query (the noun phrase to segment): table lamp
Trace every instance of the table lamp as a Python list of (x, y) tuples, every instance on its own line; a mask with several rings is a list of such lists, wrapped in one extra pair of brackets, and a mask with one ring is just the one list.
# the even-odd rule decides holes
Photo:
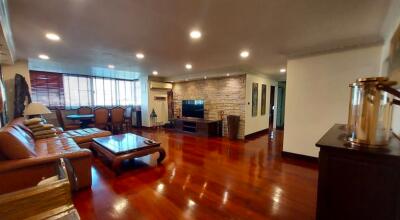
[(41, 103), (33, 102), (26, 106), (23, 114), (25, 115), (23, 116), (29, 116), (30, 118), (35, 117), (42, 117), (43, 114), (50, 114), (51, 112), (46, 106)]

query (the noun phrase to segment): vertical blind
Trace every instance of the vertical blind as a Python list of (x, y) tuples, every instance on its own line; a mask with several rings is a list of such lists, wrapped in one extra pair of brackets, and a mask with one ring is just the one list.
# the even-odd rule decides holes
[[(38, 77), (37, 71), (31, 71), (32, 96), (34, 101), (41, 102), (50, 107), (63, 107), (69, 109), (73, 109), (82, 106), (116, 106), (139, 105), (141, 101), (140, 96), (140, 85), (139, 81), (115, 79), (98, 77), (71, 75), (54, 73), (40, 72), (41, 73)], [(49, 87), (48, 82), (44, 80), (52, 80)], [(59, 84), (55, 85), (56, 77)], [(57, 89), (58, 93), (56, 93), (55, 86)], [(53, 94), (59, 94), (57, 96)]]

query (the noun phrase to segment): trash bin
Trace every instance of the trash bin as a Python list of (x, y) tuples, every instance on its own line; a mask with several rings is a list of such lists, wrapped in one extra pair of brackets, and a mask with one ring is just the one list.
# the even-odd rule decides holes
[(228, 115), (227, 118), (228, 131), (228, 135), (230, 139), (237, 139), (239, 128), (240, 116), (232, 115)]

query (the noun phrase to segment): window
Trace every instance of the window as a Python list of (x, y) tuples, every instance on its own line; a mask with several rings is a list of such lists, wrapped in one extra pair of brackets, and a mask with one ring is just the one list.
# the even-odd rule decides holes
[(79, 76), (74, 76), (64, 75), (63, 78), (65, 94), (65, 107), (68, 108), (77, 108), (80, 106), (92, 106), (92, 90), (91, 81), (89, 77)]
[(114, 79), (109, 78), (62, 74), (54, 73), (47, 73), (31, 71), (32, 96), (34, 101), (43, 103), (50, 107), (63, 107), (69, 109), (73, 109), (82, 106), (104, 106), (108, 107), (115, 106), (140, 105), (140, 85), (139, 81)]
[(30, 76), (32, 95), (32, 102), (38, 102), (42, 103), (51, 108), (59, 107), (63, 107), (65, 105), (65, 101), (63, 85), (63, 74), (45, 72), (35, 71), (30, 71)]
[(136, 105), (140, 105), (139, 101), (135, 100), (137, 89), (135, 89), (139, 83), (138, 81), (125, 80), (102, 78), (93, 78), (94, 104), (97, 106), (119, 106)]

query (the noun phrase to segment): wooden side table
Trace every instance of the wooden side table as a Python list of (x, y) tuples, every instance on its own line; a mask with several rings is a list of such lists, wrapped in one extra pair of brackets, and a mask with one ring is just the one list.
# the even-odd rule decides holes
[(350, 145), (345, 139), (346, 135), (345, 125), (336, 124), (315, 144), (320, 148), (319, 159), (319, 174), (318, 187), (317, 210), (317, 219), (386, 219), (400, 219), (400, 142), (397, 138), (392, 137), (388, 145), (378, 148), (374, 148), (355, 146)]

